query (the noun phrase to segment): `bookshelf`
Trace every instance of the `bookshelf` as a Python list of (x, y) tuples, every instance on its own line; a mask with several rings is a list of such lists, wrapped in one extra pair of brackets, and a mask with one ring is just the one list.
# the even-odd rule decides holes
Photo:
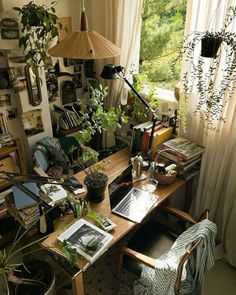
[[(9, 146), (4, 146), (0, 148), (0, 170), (3, 170), (11, 172), (17, 172), (26, 173), (26, 169), (23, 150), (22, 144), (20, 139), (14, 139), (14, 142)], [(12, 153), (16, 153), (17, 160), (18, 162), (18, 166), (12, 165), (7, 164), (7, 169), (4, 169), (4, 163), (3, 164), (4, 159)], [(1, 191), (10, 187), (9, 182), (4, 180), (1, 180), (0, 183), (0, 191)], [(18, 167), (19, 171), (15, 171)], [(2, 168), (1, 166), (2, 164)]]

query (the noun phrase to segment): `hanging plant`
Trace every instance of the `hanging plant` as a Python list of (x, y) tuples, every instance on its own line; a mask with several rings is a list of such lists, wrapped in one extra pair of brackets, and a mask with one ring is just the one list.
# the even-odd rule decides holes
[(52, 39), (58, 36), (58, 28), (61, 28), (61, 26), (57, 21), (58, 19), (55, 13), (55, 9), (56, 1), (51, 2), (51, 6), (47, 7), (44, 5), (37, 5), (34, 1), (30, 1), (29, 3), (21, 7), (15, 7), (12, 9), (17, 10), (21, 18), (20, 21), (22, 25), (22, 35), (19, 40), (19, 45), (24, 51), (27, 62), (34, 69), (42, 63), (46, 63), (45, 62), (48, 57), (47, 54), (48, 44)]
[[(184, 40), (181, 46), (180, 52), (173, 65), (173, 67), (178, 59), (184, 59), (187, 65), (186, 71), (183, 74), (181, 80), (183, 87), (185, 105), (187, 104), (187, 100), (191, 99), (191, 94), (198, 93), (198, 101), (196, 105), (194, 113), (199, 115), (201, 123), (207, 124), (207, 128), (215, 130), (216, 122), (225, 122), (224, 112), (225, 107), (232, 97), (235, 86), (236, 68), (236, 33), (227, 31), (228, 26), (232, 21), (236, 14), (236, 7), (230, 7), (227, 12), (224, 23), (224, 28), (217, 32), (212, 32), (208, 31), (204, 32), (194, 32), (187, 35)], [(183, 118), (179, 113), (179, 119), (186, 121), (185, 114), (187, 113), (182, 110)], [(225, 98), (227, 94), (227, 100)]]

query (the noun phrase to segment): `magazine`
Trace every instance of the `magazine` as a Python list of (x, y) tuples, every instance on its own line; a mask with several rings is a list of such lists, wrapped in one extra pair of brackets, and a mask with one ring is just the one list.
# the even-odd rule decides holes
[(112, 240), (113, 236), (101, 229), (87, 221), (83, 219), (79, 219), (57, 238), (61, 243), (65, 240), (70, 243), (72, 247), (76, 249), (78, 253), (85, 258), (88, 262), (92, 263), (105, 251)]
[(163, 144), (163, 148), (166, 149), (170, 149), (174, 150), (177, 155), (182, 159), (186, 161), (191, 159), (197, 156), (202, 154), (204, 151), (204, 147), (201, 146), (186, 139), (182, 137), (177, 137), (173, 139), (165, 142)]

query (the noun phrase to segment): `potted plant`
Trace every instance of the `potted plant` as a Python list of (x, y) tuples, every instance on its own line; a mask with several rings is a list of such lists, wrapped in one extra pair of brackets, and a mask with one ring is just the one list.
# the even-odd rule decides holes
[(29, 255), (37, 251), (41, 250), (41, 248), (33, 250), (31, 247), (38, 243), (46, 237), (40, 238), (36, 240), (30, 241), (26, 244), (22, 245), (22, 241), (25, 237), (28, 232), (32, 229), (35, 224), (34, 221), (27, 229), (22, 232), (22, 226), (20, 226), (18, 231), (13, 242), (7, 249), (0, 249), (0, 275), (2, 280), (4, 284), (4, 294), (9, 295), (25, 295), (29, 294), (42, 295), (49, 295), (53, 294), (53, 292), (55, 281), (55, 277), (52, 268), (48, 262), (36, 259), (30, 260), (24, 263), (18, 263), (27, 255)]
[[(228, 27), (236, 15), (236, 7), (230, 7), (227, 12), (223, 28), (216, 32), (209, 32), (211, 31), (201, 32), (197, 31), (189, 34), (185, 37), (178, 56), (173, 65), (174, 68), (177, 59), (184, 59), (188, 67), (182, 76), (181, 81), (183, 88), (183, 96), (180, 98), (181, 110), (178, 115), (178, 119), (184, 122), (185, 120), (186, 111), (182, 109), (186, 107), (187, 100), (191, 99), (191, 93), (198, 93), (198, 101), (195, 108), (194, 113), (199, 115), (201, 124), (207, 124), (208, 129), (216, 130), (216, 122), (225, 122), (225, 118), (223, 112), (226, 105), (231, 99), (235, 86), (234, 79), (236, 72), (236, 34), (227, 30)], [(223, 99), (226, 93), (229, 93), (227, 100)], [(221, 78), (215, 79), (216, 75)]]
[(49, 7), (42, 5), (37, 5), (34, 1), (30, 1), (29, 3), (24, 5), (21, 7), (13, 7), (14, 10), (18, 11), (20, 17), (20, 22), (22, 25), (22, 35), (19, 40), (19, 45), (24, 51), (27, 62), (34, 69), (42, 63), (45, 63), (47, 56), (48, 43), (58, 35), (58, 25), (61, 29), (61, 25), (57, 21), (58, 19), (55, 13), (55, 9), (56, 1), (51, 2), (51, 6)]
[(109, 88), (100, 86), (97, 88), (91, 88), (90, 106), (85, 106), (81, 104), (79, 114), (78, 125), (81, 126), (81, 130), (77, 132), (76, 138), (82, 150), (82, 154), (76, 162), (72, 156), (75, 150), (81, 151), (78, 147), (74, 146), (70, 149), (71, 157), (75, 164), (84, 170), (86, 175), (84, 181), (88, 191), (87, 196), (89, 201), (95, 202), (99, 202), (103, 200), (108, 180), (107, 176), (100, 171), (104, 168), (95, 164), (93, 165), (90, 164), (97, 162), (98, 157), (98, 153), (94, 153), (88, 145), (92, 140), (94, 135), (107, 130), (112, 130), (114, 133), (117, 128), (121, 127), (121, 124), (127, 122), (127, 118), (124, 114), (120, 107), (111, 107), (105, 110), (104, 104), (104, 100), (107, 96)]

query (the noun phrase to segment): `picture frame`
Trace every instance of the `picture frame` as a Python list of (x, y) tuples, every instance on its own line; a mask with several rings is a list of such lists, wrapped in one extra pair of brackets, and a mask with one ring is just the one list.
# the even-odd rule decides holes
[(15, 18), (5, 17), (7, 18), (2, 18), (0, 22), (1, 36), (1, 38), (6, 40), (11, 39), (19, 39), (20, 36), (19, 31), (19, 27), (18, 20)]

